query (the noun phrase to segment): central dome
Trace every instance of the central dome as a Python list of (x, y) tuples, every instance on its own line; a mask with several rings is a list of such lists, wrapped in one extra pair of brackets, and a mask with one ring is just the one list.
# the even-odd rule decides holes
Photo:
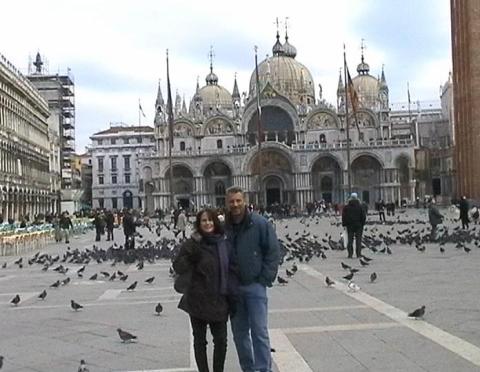
[[(280, 93), (288, 98), (295, 105), (302, 103), (311, 104), (315, 102), (315, 87), (312, 75), (305, 66), (290, 56), (282, 55), (274, 55), (261, 62), (258, 66), (259, 79), (262, 88), (268, 82)], [(254, 70), (250, 78), (249, 93), (251, 97), (256, 96), (256, 75)]]
[(204, 114), (207, 114), (217, 110), (225, 112), (231, 111), (233, 103), (232, 96), (228, 90), (220, 85), (218, 85), (218, 79), (217, 75), (213, 72), (213, 68), (214, 67), (210, 66), (210, 73), (206, 77), (206, 85), (197, 91), (195, 95), (194, 100), (201, 103), (203, 110), (202, 110)]

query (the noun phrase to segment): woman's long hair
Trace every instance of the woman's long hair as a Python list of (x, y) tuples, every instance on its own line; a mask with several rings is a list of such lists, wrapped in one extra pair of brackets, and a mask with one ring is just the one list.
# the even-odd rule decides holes
[(203, 234), (203, 232), (200, 227), (201, 219), (203, 214), (206, 213), (209, 218), (213, 221), (214, 227), (213, 234), (217, 235), (219, 234), (223, 234), (223, 228), (218, 218), (218, 215), (216, 210), (210, 208), (206, 208), (199, 211), (196, 215), (196, 219), (194, 223), (194, 225), (195, 229), (198, 233)]

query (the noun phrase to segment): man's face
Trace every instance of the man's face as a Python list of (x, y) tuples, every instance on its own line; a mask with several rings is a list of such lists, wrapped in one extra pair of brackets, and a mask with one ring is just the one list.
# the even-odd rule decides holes
[(245, 209), (245, 204), (244, 195), (241, 195), (243, 194), (239, 192), (237, 193), (231, 193), (227, 194), (227, 201), (229, 209), (233, 217), (234, 216), (240, 216), (244, 213)]

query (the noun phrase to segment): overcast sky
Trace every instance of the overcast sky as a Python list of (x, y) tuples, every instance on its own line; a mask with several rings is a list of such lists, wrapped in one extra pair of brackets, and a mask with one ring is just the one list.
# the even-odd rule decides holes
[[(449, 0), (345, 0), (245, 1), (83, 0), (15, 0), (1, 3), (0, 52), (22, 71), (27, 71), (29, 58), (33, 58), (38, 51), (45, 57), (50, 73), (64, 73), (69, 66), (75, 79), (76, 107), (76, 152), (83, 152), (93, 132), (108, 128), (110, 122), (138, 123), (138, 99), (140, 99), (146, 116), (141, 123), (153, 125), (154, 107), (159, 78), (166, 98), (166, 74), (165, 49), (170, 49), (171, 79), (174, 95), (176, 90), (189, 101), (195, 90), (197, 75), (202, 86), (209, 71), (208, 52), (212, 44), (214, 49), (214, 70), (221, 84), (231, 92), (236, 71), (240, 92), (248, 91), (249, 79), (254, 67), (254, 45), (258, 45), (260, 61), (269, 53), (275, 41), (275, 17), (283, 21), (288, 16), (289, 40), (297, 49), (297, 59), (311, 71), (318, 95), (318, 84), (322, 84), (324, 98), (335, 103), (339, 69), (343, 64), (343, 44), (346, 44), (348, 65), (353, 76), (360, 59), (361, 38), (366, 40), (365, 60), (370, 66), (372, 75), (378, 76), (384, 63), (391, 103), (406, 101), (408, 80), (412, 100), (434, 100), (439, 98), (439, 87), (447, 80), (451, 65), (450, 18)], [(281, 23), (280, 32), (284, 35), (284, 27)]]

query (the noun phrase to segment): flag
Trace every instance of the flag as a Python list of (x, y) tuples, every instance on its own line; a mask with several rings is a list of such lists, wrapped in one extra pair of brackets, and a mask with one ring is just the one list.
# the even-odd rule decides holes
[(169, 68), (168, 49), (167, 51), (167, 55), (166, 59), (167, 67), (167, 108), (168, 126), (168, 130), (170, 149), (173, 147), (173, 120), (174, 122), (173, 114), (171, 89), (169, 73)]
[(356, 127), (358, 132), (359, 138), (359, 139), (363, 141), (363, 134), (360, 129), (358, 124), (357, 115), (358, 110), (360, 105), (360, 101), (358, 95), (356, 91), (347, 65), (346, 60), (345, 53), (344, 55), (345, 59), (344, 63), (346, 71), (347, 79), (346, 85), (347, 83), (346, 91), (349, 97), (351, 104), (353, 112)]
[(255, 64), (256, 86), (256, 90), (257, 112), (257, 136), (258, 146), (260, 147), (264, 136), (262, 127), (261, 118), (261, 114), (260, 93), (260, 85), (258, 69), (257, 52), (257, 47), (255, 47)]
[(146, 116), (141, 105), (140, 100), (139, 101), (139, 112), (144, 116), (142, 117), (146, 117)]

